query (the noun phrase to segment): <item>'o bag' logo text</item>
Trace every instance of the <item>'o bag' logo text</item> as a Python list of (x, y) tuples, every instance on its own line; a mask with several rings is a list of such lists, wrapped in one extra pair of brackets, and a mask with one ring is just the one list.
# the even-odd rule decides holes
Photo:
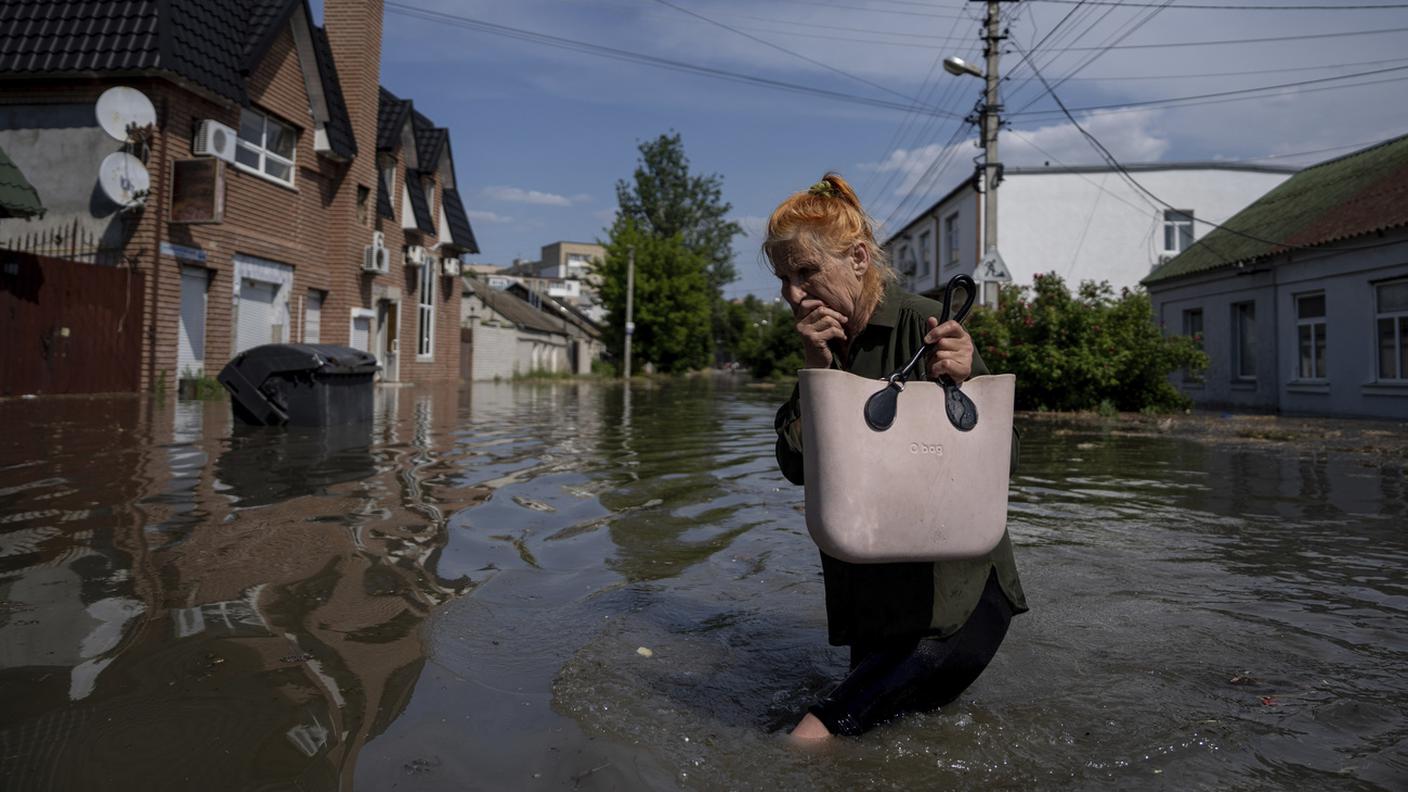
[(943, 455), (943, 445), (935, 443), (933, 444), (914, 442), (909, 445), (909, 450), (911, 454), (941, 456)]

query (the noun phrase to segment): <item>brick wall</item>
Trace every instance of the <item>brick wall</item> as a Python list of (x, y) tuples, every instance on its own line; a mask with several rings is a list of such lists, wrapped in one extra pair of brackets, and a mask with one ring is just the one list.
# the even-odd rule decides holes
[[(328, 0), (324, 13), (359, 152), (351, 162), (339, 162), (314, 152), (315, 127), (292, 25), (285, 26), (246, 85), (254, 108), (297, 129), (294, 185), (290, 187), (226, 164), (225, 219), (219, 224), (178, 224), (169, 222), (172, 161), (190, 158), (193, 135), (201, 119), (213, 119), (238, 130), (240, 108), (194, 87), (163, 80), (136, 77), (119, 81), (143, 91), (157, 107), (158, 131), (147, 161), (153, 192), (145, 208), (133, 214), (134, 229), (123, 252), (147, 275), (140, 387), (176, 388), (182, 264), (203, 267), (209, 271), (204, 359), (207, 374), (217, 373), (234, 353), (236, 322), (234, 256), (240, 254), (278, 262), (293, 267), (288, 340), (303, 341), (304, 301), (309, 288), (324, 291), (320, 342), (348, 345), (353, 308), (376, 308), (376, 297), (400, 293), (401, 381), (456, 381), (459, 376), (459, 279), (437, 276), (435, 350), (428, 359), (417, 359), (415, 343), (418, 324), (416, 271), (404, 266), (401, 250), (407, 244), (435, 245), (435, 236), (401, 231), (398, 221), (381, 219), (376, 212), (376, 128), (382, 0)], [(9, 84), (0, 88), (0, 101), (92, 104), (114, 80), (68, 80)], [(373, 229), (383, 231), (393, 256), (389, 275), (364, 274), (361, 269), (362, 250), (371, 242)], [(204, 250), (205, 262), (183, 262), (159, 253), (161, 241)], [(357, 187), (368, 190), (365, 222), (357, 221)], [(391, 192), (399, 218), (400, 189)], [(433, 198), (438, 221), (439, 185)]]

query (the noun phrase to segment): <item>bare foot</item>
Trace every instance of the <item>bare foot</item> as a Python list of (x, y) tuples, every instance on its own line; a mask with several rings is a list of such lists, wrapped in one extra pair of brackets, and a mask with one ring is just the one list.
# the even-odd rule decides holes
[(812, 714), (808, 712), (789, 735), (793, 738), (800, 740), (818, 740), (830, 737), (830, 733), (824, 724)]

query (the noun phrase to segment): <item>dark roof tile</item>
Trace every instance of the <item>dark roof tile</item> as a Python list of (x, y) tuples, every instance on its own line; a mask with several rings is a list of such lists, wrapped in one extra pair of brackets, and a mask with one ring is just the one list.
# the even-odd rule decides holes
[(448, 130), (443, 128), (437, 128), (431, 120), (421, 113), (412, 109), (413, 130), (417, 148), (417, 157), (419, 169), (426, 172), (435, 170), (448, 138)]
[(330, 116), (325, 127), (329, 145), (333, 152), (348, 160), (356, 156), (358, 150), (336, 68), (330, 43), (324, 28), (314, 27), (312, 33), (315, 56), (318, 60), (318, 69)]
[(402, 100), (381, 86), (379, 94), (377, 149), (385, 151), (393, 150), (400, 144), (400, 136), (408, 114), (411, 109), (411, 101)]
[(1185, 275), (1253, 262), (1294, 249), (1318, 246), (1408, 225), (1408, 134), (1302, 170), (1204, 236), (1186, 250), (1158, 268), (1143, 280), (1146, 285)]
[(450, 230), (452, 243), (466, 252), (473, 254), (480, 252), (478, 245), (458, 191), (452, 188), (442, 189), (442, 200), (448, 225)]
[(519, 327), (550, 333), (566, 334), (565, 322), (535, 308), (522, 299), (507, 292), (494, 289), (479, 279), (471, 276), (463, 278), (465, 285), (491, 309)]
[[(3, 0), (0, 4), (0, 76), (153, 72), (182, 78), (234, 102), (247, 104), (245, 79), (298, 8), (307, 9), (307, 0)], [(318, 67), (329, 103), (329, 139), (338, 153), (349, 157), (355, 147), (329, 52), (325, 62), (320, 53)]]

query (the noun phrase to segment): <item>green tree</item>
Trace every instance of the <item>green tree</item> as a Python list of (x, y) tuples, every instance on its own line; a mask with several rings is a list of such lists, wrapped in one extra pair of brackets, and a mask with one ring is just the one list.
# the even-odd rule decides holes
[(633, 358), (639, 363), (650, 361), (662, 372), (673, 373), (707, 366), (710, 361), (710, 340), (709, 331), (711, 296), (707, 283), (705, 259), (685, 245), (681, 234), (662, 236), (647, 232), (636, 220), (623, 214), (617, 217), (606, 243), (606, 255), (597, 270), (602, 278), (600, 296), (609, 313), (602, 340), (615, 355), (623, 350), (628, 258), (633, 246), (635, 254)]
[(1151, 301), (1143, 290), (1123, 290), (1117, 298), (1108, 283), (1083, 282), (1073, 296), (1059, 275), (1036, 275), (1032, 287), (1003, 287), (998, 309), (977, 308), (966, 323), (980, 354), (993, 372), (1017, 375), (1017, 408), (1025, 409), (1081, 410), (1098, 408), (1105, 402), (1120, 410), (1166, 410), (1186, 407), (1191, 402), (1169, 382), (1168, 376), (1181, 368), (1197, 369), (1207, 366), (1207, 359), (1192, 339), (1179, 336), (1166, 337), (1152, 319)]
[(722, 198), (723, 181), (719, 174), (700, 175), (691, 173), (679, 133), (670, 133), (640, 144), (638, 163), (631, 180), (618, 180), (616, 187), (620, 216), (632, 219), (643, 232), (661, 238), (680, 237), (684, 246), (702, 258), (707, 288), (710, 294), (708, 333), (715, 339), (716, 355), (721, 359), (726, 356), (727, 319), (722, 296), (722, 288), (738, 278), (733, 262), (732, 241), (743, 229), (726, 217), (733, 207)]
[(746, 367), (757, 377), (790, 376), (804, 365), (791, 311), (781, 302), (765, 302), (750, 294), (743, 300), (727, 303), (728, 333), (726, 340), (738, 363)]

